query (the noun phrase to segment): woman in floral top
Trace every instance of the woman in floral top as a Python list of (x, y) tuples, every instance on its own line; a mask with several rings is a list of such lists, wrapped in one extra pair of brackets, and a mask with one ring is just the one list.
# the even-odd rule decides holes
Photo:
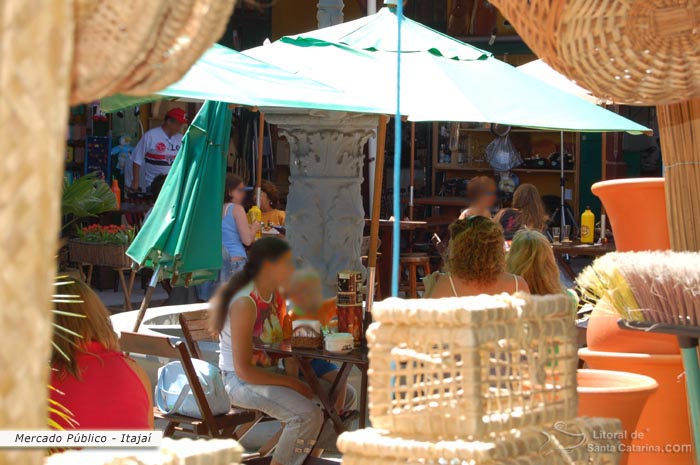
[(264, 368), (276, 366), (274, 362), (267, 354), (254, 351), (254, 342), (274, 343), (282, 340), (282, 330), (278, 316), (284, 305), (279, 289), (287, 286), (294, 270), (290, 247), (286, 241), (273, 237), (266, 237), (255, 242), (251, 248), (247, 262), (241, 271), (233, 276), (226, 285), (222, 286), (215, 300), (216, 328), (220, 335), (220, 351), (219, 366), (223, 373), (227, 391), (234, 405), (261, 411), (286, 424), (273, 456), (272, 465), (301, 465), (314, 447), (324, 419), (323, 413), (313, 400), (313, 394), (309, 386), (297, 378), (276, 373)]

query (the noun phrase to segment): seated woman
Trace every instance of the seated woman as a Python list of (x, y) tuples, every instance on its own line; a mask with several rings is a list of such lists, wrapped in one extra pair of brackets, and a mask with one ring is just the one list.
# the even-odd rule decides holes
[(538, 295), (555, 294), (564, 292), (564, 288), (561, 283), (559, 270), (549, 240), (540, 232), (529, 230), (521, 230), (515, 234), (506, 261), (506, 268), (508, 272), (524, 277), (532, 294)]
[(459, 219), (464, 219), (470, 216), (481, 216), (491, 218), (492, 216), (491, 210), (496, 203), (497, 189), (494, 179), (486, 176), (479, 176), (471, 179), (467, 185), (467, 195), (469, 203), (469, 207), (462, 212)]
[(520, 277), (505, 271), (505, 253), (503, 233), (500, 226), (492, 220), (482, 216), (471, 216), (465, 219), (458, 220), (449, 227), (451, 239), (449, 246), (447, 266), (448, 273), (438, 277), (434, 285), (427, 294), (431, 298), (471, 296), (485, 294), (514, 293), (520, 291), (529, 292), (527, 283)]
[(524, 227), (535, 231), (544, 232), (549, 219), (537, 187), (531, 184), (526, 183), (520, 185), (516, 190), (513, 196), (512, 207), (503, 209), (496, 215), (495, 220), (500, 223), (504, 231), (505, 240), (512, 240), (516, 232)]
[(108, 312), (99, 297), (83, 282), (72, 282), (58, 287), (58, 293), (71, 297), (76, 302), (59, 302), (55, 304), (57, 310), (54, 321), (57, 327), (54, 331), (51, 361), (50, 399), (63, 407), (56, 407), (62, 414), (52, 413), (51, 420), (64, 429), (153, 429), (152, 389), (148, 377), (142, 368), (120, 351), (117, 335), (113, 331)]
[(261, 222), (266, 225), (270, 223), (275, 226), (285, 226), (286, 212), (275, 208), (279, 205), (279, 194), (277, 189), (274, 184), (268, 181), (263, 181), (261, 187), (260, 207), (262, 212)]
[(286, 424), (273, 455), (272, 465), (301, 465), (314, 447), (323, 423), (324, 415), (313, 400), (313, 393), (309, 386), (295, 376), (286, 376), (267, 369), (276, 366), (266, 353), (254, 351), (254, 340), (268, 343), (281, 342), (283, 335), (278, 315), (284, 314), (284, 300), (278, 290), (287, 286), (294, 271), (291, 251), (287, 242), (276, 237), (263, 237), (255, 242), (250, 249), (247, 263), (218, 291), (214, 304), (215, 328), (220, 334), (220, 349), (219, 366), (223, 373), (225, 385), (233, 404), (242, 407), (261, 411)]

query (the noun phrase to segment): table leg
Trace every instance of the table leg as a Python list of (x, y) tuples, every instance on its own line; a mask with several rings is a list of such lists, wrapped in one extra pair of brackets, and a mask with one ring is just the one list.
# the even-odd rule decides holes
[(569, 278), (574, 282), (576, 278), (576, 275), (570, 264), (566, 259), (564, 255), (565, 254), (555, 253), (555, 256), (560, 267)]
[[(125, 301), (124, 302), (124, 311), (132, 311), (131, 301), (130, 288), (127, 284), (124, 274), (124, 269), (119, 268), (115, 270), (118, 273), (124, 296)], [(130, 283), (132, 281), (130, 276)]]
[(300, 366), (305, 380), (319, 399), (324, 409), (325, 414), (330, 419), (333, 424), (335, 430), (339, 435), (346, 430), (328, 394), (324, 390), (311, 366), (310, 359), (295, 356)]
[(350, 373), (352, 366), (352, 364), (346, 362), (341, 365), (338, 373), (335, 378), (333, 382), (329, 391), (329, 398), (332, 404), (335, 405), (340, 394), (339, 386), (343, 386), (347, 383), (347, 379)]
[(359, 428), (362, 429), (366, 427), (367, 420), (366, 418), (367, 414), (368, 396), (368, 380), (367, 365), (357, 365), (361, 372), (361, 380), (359, 414)]
[(92, 277), (93, 273), (94, 265), (92, 264), (88, 264), (88, 270), (86, 280), (86, 284), (87, 282), (88, 286), (91, 286)]

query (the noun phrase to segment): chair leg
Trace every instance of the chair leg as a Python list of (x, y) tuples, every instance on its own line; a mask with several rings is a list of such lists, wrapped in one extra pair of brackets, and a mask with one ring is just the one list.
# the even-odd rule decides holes
[(409, 267), (409, 298), (417, 298), (417, 266), (412, 263)]
[(178, 424), (177, 422), (171, 422), (173, 421), (169, 422), (168, 423), (163, 433), (164, 438), (165, 437), (172, 437), (175, 431), (175, 429)]
[(264, 444), (258, 451), (261, 456), (265, 456), (269, 455), (273, 452), (276, 447), (283, 432), (284, 426), (282, 426), (279, 431)]

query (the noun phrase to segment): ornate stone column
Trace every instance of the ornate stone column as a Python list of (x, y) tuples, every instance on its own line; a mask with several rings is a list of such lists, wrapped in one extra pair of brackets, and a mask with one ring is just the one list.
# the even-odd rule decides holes
[(344, 10), (344, 0), (319, 0), (317, 6), (317, 15), (318, 27), (321, 28), (332, 26), (343, 23), (344, 19), (343, 8)]
[(379, 117), (336, 112), (308, 112), (296, 111), (292, 113), (266, 113), (266, 120), (279, 126), (280, 134), (287, 138), (290, 146), (290, 189), (287, 202), (287, 238), (291, 244), (299, 266), (311, 266), (321, 274), (326, 298), (336, 294), (336, 273), (345, 270), (362, 270), (361, 247), (365, 217), (361, 195), (363, 148), (368, 139), (376, 132)]

